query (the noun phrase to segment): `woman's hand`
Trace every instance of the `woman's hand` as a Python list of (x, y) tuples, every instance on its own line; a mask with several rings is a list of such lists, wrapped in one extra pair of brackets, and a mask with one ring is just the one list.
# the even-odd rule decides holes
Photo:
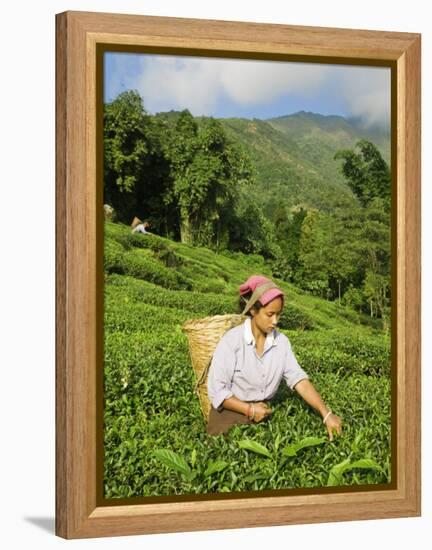
[(333, 441), (333, 432), (335, 432), (339, 435), (341, 434), (342, 430), (342, 421), (340, 417), (332, 413), (330, 413), (325, 422), (326, 426), (329, 436), (330, 441)]
[(254, 407), (254, 414), (253, 421), (255, 422), (259, 422), (261, 421), (272, 413), (272, 409), (267, 406), (264, 402), (258, 402), (251, 405)]
[(255, 422), (260, 422), (266, 417), (272, 414), (272, 409), (264, 402), (256, 402), (254, 403), (242, 401), (237, 398), (233, 396), (224, 400), (223, 405), (226, 409), (241, 413), (243, 414)]
[(296, 384), (295, 389), (304, 400), (321, 414), (326, 425), (330, 441), (333, 441), (333, 435), (335, 431), (339, 436), (342, 431), (342, 422), (340, 418), (329, 410), (324, 403), (321, 397), (312, 384), (308, 379), (303, 379)]

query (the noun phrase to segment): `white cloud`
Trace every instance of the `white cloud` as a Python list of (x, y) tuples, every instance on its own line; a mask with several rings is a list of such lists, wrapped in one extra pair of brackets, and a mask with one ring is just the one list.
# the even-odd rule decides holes
[(243, 105), (261, 104), (266, 102), (275, 100), (284, 95), (295, 93), (311, 94), (316, 92), (317, 88), (325, 81), (326, 66), (306, 64), (243, 60), (236, 60), (222, 64), (220, 77), (227, 95), (233, 100)]
[(221, 92), (220, 75), (218, 64), (195, 58), (188, 58), (156, 57), (145, 62), (144, 69), (138, 81), (138, 88), (144, 100), (144, 104), (153, 112), (161, 110), (189, 108), (194, 115), (202, 115), (209, 111), (215, 104)]
[[(300, 64), (261, 61), (196, 58), (176, 58), (159, 56), (145, 61), (142, 73), (137, 81), (137, 86), (144, 99), (145, 103), (151, 111), (166, 109), (169, 104), (173, 108), (189, 108), (193, 114), (197, 115), (209, 110), (220, 100), (225, 97), (241, 106), (262, 105), (290, 93), (312, 94), (325, 80), (326, 67), (320, 65)], [(165, 87), (162, 83), (169, 83)]]
[(143, 56), (139, 73), (125, 75), (122, 81), (130, 88), (137, 88), (144, 100), (145, 107), (151, 112), (188, 108), (195, 115), (209, 114), (221, 101), (229, 101), (241, 107), (259, 107), (289, 95), (304, 96), (310, 99), (319, 96), (320, 92), (333, 95), (333, 103), (337, 103), (348, 115), (361, 117), (366, 125), (377, 124), (388, 124), (390, 113), (390, 69), (370, 67), (338, 66), (332, 65), (241, 60), (162, 56)]
[(389, 68), (365, 67), (349, 67), (342, 73), (341, 82), (341, 92), (347, 104), (349, 110), (352, 116), (361, 117), (367, 126), (374, 125), (388, 125), (390, 120), (391, 104), (391, 74)]

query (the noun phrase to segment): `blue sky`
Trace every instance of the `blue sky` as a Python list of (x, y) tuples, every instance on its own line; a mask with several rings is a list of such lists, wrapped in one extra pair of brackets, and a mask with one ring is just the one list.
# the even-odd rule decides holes
[(383, 125), (388, 127), (390, 122), (390, 69), (384, 68), (267, 61), (241, 60), (138, 54), (111, 52), (104, 55), (104, 101), (112, 101), (122, 91), (133, 89), (138, 90), (143, 99), (145, 109), (152, 114), (163, 111), (188, 109), (196, 116), (268, 118), (290, 114), (303, 110), (322, 114), (361, 117), (366, 125)]

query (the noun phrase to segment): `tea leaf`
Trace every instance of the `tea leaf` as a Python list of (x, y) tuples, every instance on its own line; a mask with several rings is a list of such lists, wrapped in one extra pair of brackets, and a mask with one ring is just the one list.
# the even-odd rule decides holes
[(349, 467), (350, 470), (355, 468), (372, 469), (382, 471), (381, 467), (378, 463), (371, 459), (361, 459), (352, 463)]
[(245, 477), (244, 480), (244, 482), (249, 483), (251, 483), (258, 480), (267, 479), (269, 476), (265, 473), (258, 473), (256, 474), (250, 475)]
[(277, 452), (279, 448), (281, 440), (281, 437), (279, 433), (278, 433), (275, 440), (274, 446), (275, 452)]
[(342, 475), (345, 470), (349, 465), (349, 459), (345, 459), (344, 461), (336, 465), (331, 468), (327, 482), (327, 486), (336, 486), (342, 484)]
[(296, 455), (298, 451), (304, 448), (319, 445), (325, 442), (326, 438), (308, 437), (296, 443), (286, 446), (282, 452), (282, 455), (285, 456), (291, 457)]
[(259, 443), (251, 440), (243, 440), (239, 442), (240, 449), (241, 448), (251, 451), (269, 458), (273, 458), (270, 452), (266, 447)]
[(192, 472), (189, 466), (183, 457), (172, 451), (167, 449), (158, 449), (153, 452), (155, 457), (159, 460), (166, 466), (180, 473), (190, 480), (192, 476)]
[(217, 461), (213, 462), (209, 462), (207, 469), (204, 474), (205, 478), (213, 474), (214, 473), (219, 472), (226, 468), (229, 464), (227, 462), (223, 461)]
[(338, 485), (342, 483), (342, 477), (343, 473), (357, 468), (366, 469), (372, 469), (382, 471), (382, 469), (378, 463), (371, 459), (361, 459), (352, 463), (351, 464), (348, 459), (339, 464), (335, 466), (330, 470), (329, 477), (327, 482), (327, 486), (333, 486)]
[(297, 452), (297, 451), (294, 444), (293, 445), (289, 445), (284, 448), (282, 452), (282, 455), (287, 457), (291, 457), (296, 456)]

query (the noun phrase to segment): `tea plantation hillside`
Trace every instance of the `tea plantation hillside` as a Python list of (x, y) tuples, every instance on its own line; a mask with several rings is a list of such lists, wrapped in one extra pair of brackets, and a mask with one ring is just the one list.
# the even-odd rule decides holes
[(198, 400), (194, 392), (194, 376), (190, 361), (187, 339), (180, 327), (188, 319), (238, 311), (238, 286), (252, 274), (272, 275), (261, 257), (228, 252), (217, 254), (208, 249), (191, 247), (154, 235), (131, 234), (129, 226), (106, 222), (104, 245), (105, 286), (104, 333), (104, 498), (156, 496), (311, 487), (331, 485), (385, 483), (390, 480), (390, 338), (372, 325), (371, 320), (341, 306), (304, 294), (290, 284), (274, 279), (286, 293), (286, 304), (279, 327), (290, 339), (297, 358), (329, 406), (344, 419), (344, 434), (329, 443), (321, 418), (285, 386), (281, 386), (272, 404), (273, 413), (268, 423), (233, 427), (228, 436), (207, 436)]

